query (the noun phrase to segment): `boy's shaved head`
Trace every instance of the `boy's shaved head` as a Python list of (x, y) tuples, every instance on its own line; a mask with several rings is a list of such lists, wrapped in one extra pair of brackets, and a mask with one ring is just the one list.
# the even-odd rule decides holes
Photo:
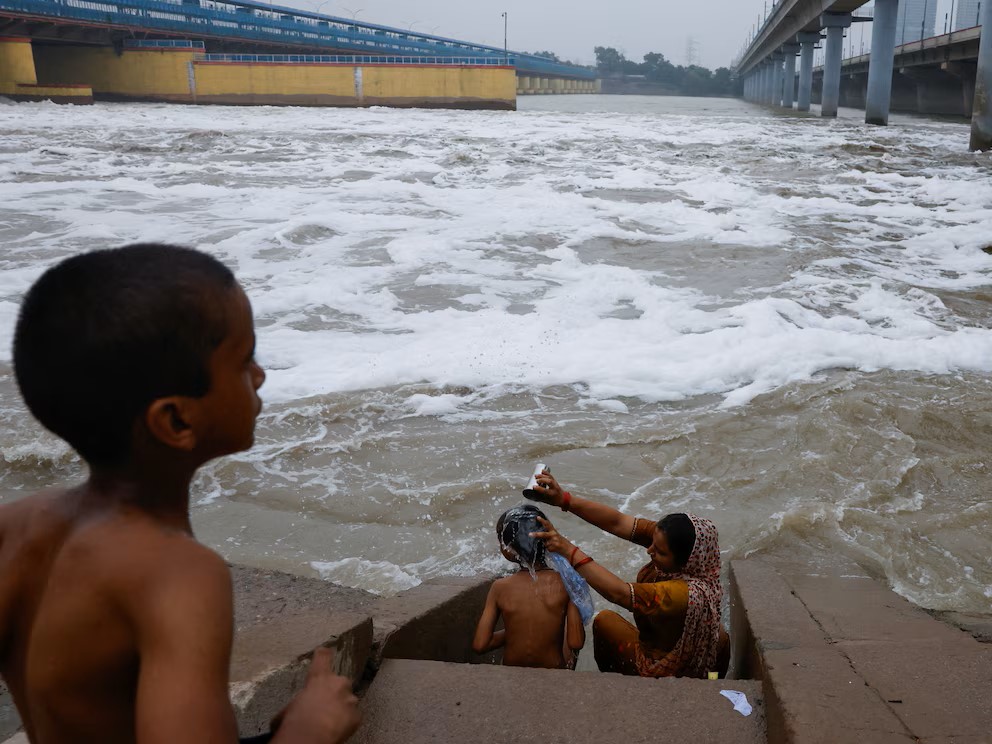
[(209, 357), (228, 333), (222, 294), (237, 286), (232, 272), (213, 257), (192, 249), (159, 244), (137, 244), (121, 248), (96, 251), (67, 259), (46, 271), (29, 290), (21, 306), (14, 337), (14, 368), (18, 385), (30, 411), (47, 428), (73, 446), (91, 465), (112, 466), (124, 463), (129, 458), (134, 422), (153, 400), (170, 395), (203, 396), (210, 388)]

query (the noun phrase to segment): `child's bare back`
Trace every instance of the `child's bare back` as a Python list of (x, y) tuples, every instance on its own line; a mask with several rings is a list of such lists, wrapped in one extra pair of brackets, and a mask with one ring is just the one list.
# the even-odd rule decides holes
[[(559, 574), (544, 562), (544, 546), (529, 539), (527, 531), (536, 524), (535, 515), (541, 513), (534, 506), (524, 506), (509, 510), (499, 518), (496, 528), (502, 555), (522, 567), (518, 572), (495, 581), (491, 587), (473, 639), (473, 649), (478, 653), (502, 647), (504, 665), (550, 668), (566, 668), (584, 644), (585, 636), (582, 618), (577, 607), (572, 601)], [(504, 629), (496, 631), (496, 625), (502, 616)]]
[(503, 653), (504, 665), (551, 668), (563, 668), (567, 664), (564, 656), (566, 625), (566, 618), (573, 629), (582, 630), (582, 623), (576, 607), (571, 602), (559, 575), (553, 569), (541, 569), (532, 576), (529, 571), (523, 570), (495, 582), (492, 589), (495, 603), (503, 619), (506, 635)]

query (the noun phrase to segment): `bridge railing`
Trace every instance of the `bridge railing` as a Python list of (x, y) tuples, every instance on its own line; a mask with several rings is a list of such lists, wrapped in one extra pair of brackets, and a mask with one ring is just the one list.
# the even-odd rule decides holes
[(194, 60), (213, 62), (285, 63), (336, 64), (361, 65), (365, 66), (378, 65), (418, 65), (485, 66), (498, 66), (503, 64), (503, 60), (491, 58), (467, 57), (386, 56), (382, 55), (302, 55), (226, 54), (206, 53), (194, 55)]
[[(507, 61), (510, 56), (505, 50), (456, 40), (417, 34), (408, 31), (278, 6), (235, 0), (0, 0), (0, 12), (50, 19), (55, 18), (158, 33), (244, 40), (369, 53), (435, 56), (477, 56)], [(520, 71), (532, 73), (589, 79), (597, 77), (595, 70), (559, 63), (533, 55), (511, 53)]]

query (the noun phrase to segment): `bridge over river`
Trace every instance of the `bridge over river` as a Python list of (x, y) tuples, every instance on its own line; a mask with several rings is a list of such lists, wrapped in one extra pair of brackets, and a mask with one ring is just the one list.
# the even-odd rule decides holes
[[(500, 65), (515, 70), (515, 85), (510, 77), (511, 93), (574, 93), (598, 91), (597, 70), (493, 46), (248, 0), (0, 0), (0, 42), (30, 42), (36, 59), (58, 47), (95, 47), (114, 50), (119, 56), (126, 49), (164, 50), (193, 49), (195, 58), (186, 62), (227, 62), (247, 65), (252, 54), (254, 64), (346, 64), (344, 57), (352, 60), (353, 65), (424, 65), (492, 68)], [(12, 47), (0, 50), (0, 80), (28, 85), (37, 83), (22, 50)], [(26, 79), (9, 79), (13, 69)]]
[[(872, 22), (871, 53), (846, 63), (848, 79), (863, 77), (863, 84), (848, 84), (847, 102), (863, 102), (868, 124), (887, 125), (895, 88), (899, 108), (906, 98), (907, 80), (913, 80), (913, 93), (922, 109), (945, 107), (948, 97), (971, 98), (967, 105), (959, 100), (960, 113), (972, 115), (971, 149), (992, 150), (992, 34), (981, 34), (982, 28), (992, 28), (992, 2), (983, 3), (979, 27), (895, 47), (897, 19), (900, 0), (875, 0), (873, 16), (855, 13), (870, 0), (778, 0), (734, 67), (743, 80), (746, 99), (809, 111), (814, 81), (813, 50), (825, 38), (825, 61), (818, 74), (822, 116), (835, 116), (841, 102), (844, 34), (856, 22)], [(801, 56), (797, 88), (795, 84), (797, 54)]]

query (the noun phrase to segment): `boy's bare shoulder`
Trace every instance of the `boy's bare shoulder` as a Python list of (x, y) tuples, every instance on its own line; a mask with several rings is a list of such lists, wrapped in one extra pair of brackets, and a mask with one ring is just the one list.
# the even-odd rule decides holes
[[(194, 592), (206, 590), (231, 590), (230, 572), (224, 559), (185, 531), (163, 525), (144, 513), (125, 509), (94, 513), (80, 507), (77, 495), (70, 490), (50, 490), (0, 506), (0, 571), (14, 563), (23, 579), (49, 580), (47, 573), (61, 565), (58, 575), (84, 571), (90, 584), (132, 593), (138, 600), (159, 589), (168, 589), (172, 577)], [(49, 556), (48, 565), (31, 563), (34, 554)]]

